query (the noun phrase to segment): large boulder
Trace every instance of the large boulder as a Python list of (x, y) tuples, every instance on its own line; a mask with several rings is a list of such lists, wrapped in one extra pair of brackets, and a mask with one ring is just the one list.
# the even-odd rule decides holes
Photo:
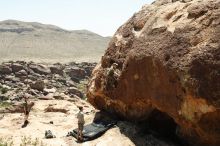
[(84, 68), (86, 72), (86, 76), (89, 76), (87, 77), (91, 76), (92, 73), (92, 69), (93, 70), (95, 66), (90, 65), (89, 67), (89, 65), (87, 66), (82, 67)]
[(13, 72), (18, 72), (24, 69), (24, 66), (18, 63), (12, 63), (11, 67)]
[(82, 63), (78, 65), (78, 67), (83, 68), (85, 70), (86, 74), (86, 76), (89, 76), (87, 77), (91, 76), (92, 71), (96, 65), (98, 63), (94, 63), (82, 62)]
[[(88, 89), (88, 98), (89, 102), (99, 109), (118, 114), (120, 116), (129, 120), (133, 120), (140, 121), (152, 117), (152, 111), (156, 110), (166, 114), (178, 125), (177, 131), (179, 135), (187, 139), (195, 144), (216, 145), (220, 145), (220, 62), (220, 0), (159, 0), (150, 5), (145, 5), (139, 12), (135, 14), (123, 25), (118, 30), (113, 37), (106, 52), (101, 61), (94, 70)], [(117, 79), (116, 87), (110, 89), (106, 88), (107, 72), (113, 63), (117, 63), (120, 75)]]
[(82, 79), (85, 78), (86, 74), (86, 72), (83, 68), (75, 67), (70, 67), (72, 68), (67, 68), (66, 70), (66, 74), (67, 74), (72, 78)]
[(19, 82), (20, 81), (18, 77), (17, 79), (14, 75), (8, 75), (4, 77), (4, 81), (9, 81), (13, 83)]
[(83, 97), (83, 93), (80, 91), (75, 87), (71, 87), (67, 89), (69, 90), (67, 91), (69, 94), (76, 95), (81, 98)]
[(39, 91), (43, 91), (45, 87), (45, 84), (43, 80), (38, 80), (38, 81), (31, 83), (30, 86), (32, 89), (35, 89)]
[(63, 75), (64, 73), (64, 68), (66, 68), (62, 65), (60, 64), (56, 64), (52, 66), (50, 66), (50, 69), (52, 74), (56, 74)]
[(0, 74), (11, 74), (12, 72), (12, 68), (11, 70), (10, 66), (4, 65), (5, 64), (1, 65), (0, 66)]
[(24, 70), (21, 70), (15, 73), (16, 78), (17, 77), (27, 77), (28, 73)]
[(41, 64), (30, 64), (29, 67), (30, 69), (34, 71), (34, 72), (39, 74), (42, 75), (47, 75), (51, 73), (50, 69), (46, 66)]

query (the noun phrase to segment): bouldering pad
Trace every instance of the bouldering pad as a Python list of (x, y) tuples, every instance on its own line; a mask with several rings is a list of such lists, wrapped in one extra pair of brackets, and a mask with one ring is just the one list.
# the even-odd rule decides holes
[[(83, 133), (83, 140), (84, 142), (87, 141), (93, 140), (99, 137), (115, 125), (116, 125), (116, 122), (100, 122), (96, 123), (92, 123), (84, 126)], [(75, 129), (70, 132), (68, 132), (67, 136), (72, 136), (76, 138), (77, 138), (78, 131), (78, 127), (77, 129)]]

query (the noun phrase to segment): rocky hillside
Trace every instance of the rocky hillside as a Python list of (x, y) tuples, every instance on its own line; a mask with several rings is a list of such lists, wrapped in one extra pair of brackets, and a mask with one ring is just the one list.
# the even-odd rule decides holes
[[(140, 121), (145, 120), (149, 122), (145, 126), (150, 126), (162, 132), (172, 133), (187, 140), (192, 145), (211, 145), (215, 146), (220, 145), (220, 52), (220, 0), (157, 0), (151, 5), (145, 5), (139, 12), (135, 14), (123, 25), (118, 30), (112, 39), (105, 54), (100, 63), (94, 70), (88, 93), (90, 103), (96, 107), (118, 115), (129, 120)], [(118, 63), (117, 71), (118, 77), (115, 73), (114, 82), (108, 82), (107, 72), (113, 63)], [(107, 83), (114, 83), (109, 85)]]
[(85, 30), (68, 31), (52, 25), (46, 25), (34, 22), (24, 22), (12, 20), (8, 20), (0, 22), (0, 62), (4, 61), (13, 60), (23, 60), (28, 61), (33, 60), (39, 62), (55, 62), (86, 61), (99, 61), (106, 48), (110, 38), (108, 37), (103, 37), (92, 32)]
[(94, 63), (74, 63), (74, 62), (67, 64), (60, 64), (60, 63), (48, 65), (49, 64), (40, 64), (32, 62), (26, 62), (18, 61), (16, 62), (7, 62), (0, 65), (0, 101), (10, 100), (13, 101), (18, 101), (25, 95), (31, 98), (39, 98), (47, 100), (52, 99), (63, 99), (67, 97), (84, 98), (84, 94), (88, 78), (91, 74), (91, 72), (95, 65)]

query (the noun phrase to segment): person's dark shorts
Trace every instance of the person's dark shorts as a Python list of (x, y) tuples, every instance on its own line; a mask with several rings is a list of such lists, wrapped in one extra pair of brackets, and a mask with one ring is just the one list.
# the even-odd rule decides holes
[(29, 111), (25, 111), (25, 115), (28, 116), (29, 115)]
[(78, 123), (78, 129), (81, 131), (83, 131), (84, 123)]

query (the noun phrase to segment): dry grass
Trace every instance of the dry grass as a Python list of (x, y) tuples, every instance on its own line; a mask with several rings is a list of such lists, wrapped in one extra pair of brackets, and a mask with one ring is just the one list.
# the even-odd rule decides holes
[[(46, 144), (45, 144), (37, 138), (33, 139), (31, 137), (27, 137), (26, 136), (22, 137), (20, 141), (21, 141), (20, 146), (46, 146)], [(15, 145), (12, 139), (13, 138), (6, 138), (0, 137), (0, 146), (13, 146)]]

